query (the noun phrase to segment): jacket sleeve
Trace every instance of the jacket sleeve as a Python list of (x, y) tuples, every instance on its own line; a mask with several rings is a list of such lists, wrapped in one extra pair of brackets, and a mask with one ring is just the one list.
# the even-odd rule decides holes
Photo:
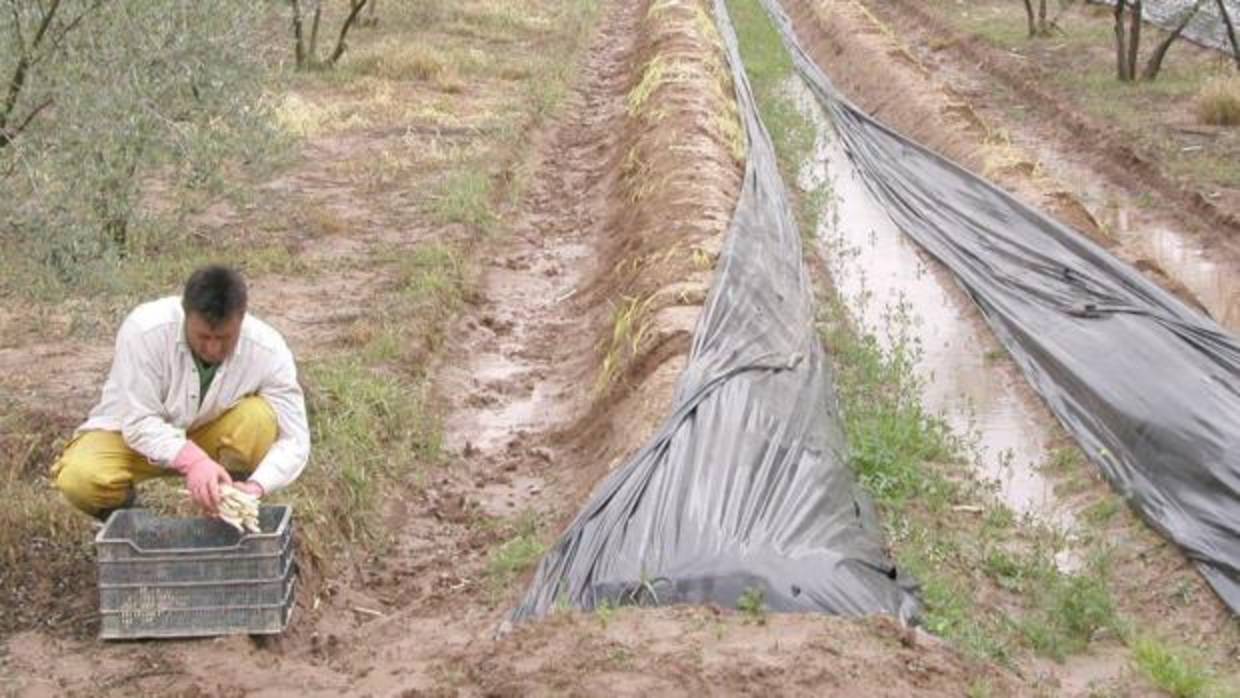
[(249, 479), (262, 486), (266, 493), (272, 493), (289, 485), (301, 474), (307, 462), (310, 451), (310, 438), (303, 393), (297, 379), (296, 365), (290, 350), (283, 343), (273, 357), (273, 366), (264, 379), (259, 393), (271, 406), (276, 414), (278, 429), (277, 439)]
[(159, 341), (142, 333), (134, 323), (126, 321), (118, 333), (112, 369), (113, 375), (119, 388), (121, 404), (121, 434), (127, 445), (157, 465), (168, 467), (186, 443), (186, 432), (169, 423), (161, 394), (160, 385), (165, 382), (166, 362), (157, 357)]

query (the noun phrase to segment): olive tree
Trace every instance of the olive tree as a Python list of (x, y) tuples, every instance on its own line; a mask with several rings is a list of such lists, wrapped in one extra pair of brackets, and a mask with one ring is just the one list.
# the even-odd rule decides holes
[[(241, 0), (0, 0), (0, 183), (0, 240), (6, 267), (23, 266), (26, 277), (72, 286), (86, 276), (105, 277), (120, 259), (177, 243), (176, 226), (155, 212), (176, 212), (190, 195), (222, 184), (228, 167), (248, 157), (260, 157), (273, 132), (263, 100), (268, 3)], [(4, 279), (23, 279), (9, 267)]]
[[(1114, 28), (1117, 63), (1117, 76), (1120, 81), (1133, 82), (1139, 80), (1152, 81), (1157, 78), (1170, 47), (1183, 33), (1193, 18), (1205, 4), (1206, 0), (1196, 0), (1182, 10), (1174, 25), (1156, 46), (1148, 58), (1144, 69), (1138, 74), (1137, 69), (1141, 37), (1143, 4), (1143, 0), (1117, 0), (1114, 9)], [(1126, 8), (1129, 12), (1127, 29), (1125, 29), (1124, 14)]]

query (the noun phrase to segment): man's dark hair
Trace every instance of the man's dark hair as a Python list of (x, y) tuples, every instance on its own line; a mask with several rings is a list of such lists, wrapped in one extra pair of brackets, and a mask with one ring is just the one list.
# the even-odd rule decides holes
[(188, 279), (182, 297), (182, 305), (187, 315), (191, 313), (197, 313), (213, 326), (225, 321), (245, 311), (247, 306), (247, 289), (245, 281), (241, 274), (235, 269), (221, 265), (209, 265), (195, 270)]

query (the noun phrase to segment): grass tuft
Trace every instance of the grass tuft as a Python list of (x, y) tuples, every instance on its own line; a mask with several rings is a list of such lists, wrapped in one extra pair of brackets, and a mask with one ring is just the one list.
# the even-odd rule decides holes
[(491, 206), (491, 198), (493, 187), (490, 177), (484, 170), (475, 167), (452, 173), (442, 185), (432, 204), (432, 212), (437, 222), (444, 223), (461, 223), (475, 226), (487, 230), (497, 221)]
[(1219, 76), (1210, 80), (1201, 88), (1196, 100), (1196, 111), (1198, 118), (1202, 123), (1215, 125), (1230, 126), (1240, 125), (1240, 76)]
[(378, 498), (394, 485), (403, 484), (421, 463), (431, 463), (439, 457), (442, 439), (440, 422), (429, 408), (425, 386), (378, 373), (351, 356), (310, 363), (306, 366), (307, 406), (313, 442), (313, 459), (289, 497), (296, 506), (307, 546), (316, 557), (328, 558), (333, 546), (348, 542), (374, 542), (377, 536)]
[(596, 390), (602, 391), (612, 384), (623, 372), (625, 368), (638, 354), (650, 328), (650, 310), (655, 294), (644, 297), (624, 297), (613, 313), (613, 331), (596, 382)]
[(513, 522), (511, 536), (492, 551), (488, 562), (487, 571), (488, 587), (493, 599), (498, 599), (517, 579), (520, 575), (532, 568), (547, 550), (547, 545), (542, 541), (541, 530), (542, 526), (539, 518), (534, 512), (525, 512)]
[(1217, 685), (1212, 673), (1190, 652), (1174, 648), (1162, 641), (1151, 637), (1142, 637), (1131, 643), (1134, 664), (1158, 687), (1176, 698), (1220, 698), (1237, 696), (1236, 692)]

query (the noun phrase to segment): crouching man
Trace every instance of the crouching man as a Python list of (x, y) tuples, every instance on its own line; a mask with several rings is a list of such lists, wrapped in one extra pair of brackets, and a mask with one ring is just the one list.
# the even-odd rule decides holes
[(192, 273), (180, 298), (170, 297), (142, 304), (130, 313), (118, 331), (113, 362), (99, 401), (51, 470), (57, 486), (72, 505), (102, 520), (113, 511), (133, 504), (135, 484), (154, 477), (183, 475), (191, 497), (209, 513), (217, 512), (221, 485), (228, 484), (260, 498), (290, 484), (304, 469), (310, 450), (306, 412), (292, 354), (278, 331), (247, 313), (247, 287), (239, 272), (223, 266), (207, 266)]

